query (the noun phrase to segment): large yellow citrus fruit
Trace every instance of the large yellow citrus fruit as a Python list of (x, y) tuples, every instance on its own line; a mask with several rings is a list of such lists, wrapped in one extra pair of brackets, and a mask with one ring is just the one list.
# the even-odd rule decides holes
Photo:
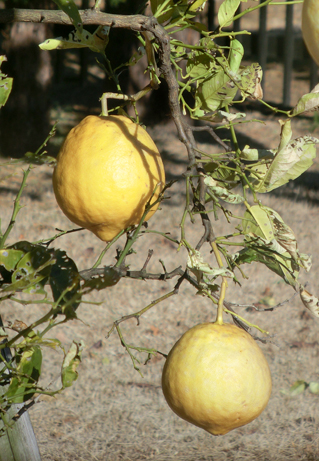
[(222, 435), (234, 429), (250, 422), (260, 415), (267, 405), (271, 392), (272, 385), (269, 367), (263, 353), (255, 341), (248, 333), (234, 325), (228, 324), (219, 325), (212, 323), (205, 323), (196, 326), (187, 331), (174, 346), (168, 355), (162, 374), (162, 389), (168, 404), (179, 417), (215, 435)]
[[(80, 226), (88, 229), (105, 241), (110, 241), (122, 230), (132, 225), (138, 224), (145, 210), (145, 206), (158, 184), (152, 201), (156, 200), (165, 183), (165, 175), (160, 153), (149, 135), (143, 128), (124, 116), (110, 116), (104, 117), (88, 116), (69, 132), (57, 157), (57, 163), (53, 175), (53, 186), (57, 201), (62, 210), (70, 220)], [(147, 220), (155, 213), (158, 203), (150, 210), (145, 219)]]
[(302, 15), (302, 30), (303, 38), (310, 54), (316, 63), (319, 65), (319, 0), (304, 0), (303, 4)]

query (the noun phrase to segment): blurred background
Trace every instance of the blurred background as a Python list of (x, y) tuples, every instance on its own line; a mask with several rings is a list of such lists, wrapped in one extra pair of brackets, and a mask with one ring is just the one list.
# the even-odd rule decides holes
[[(59, 119), (58, 134), (51, 145), (51, 149), (57, 150), (63, 138), (72, 126), (89, 113), (100, 114), (99, 98), (104, 91), (115, 91), (115, 87), (98, 64), (99, 56), (86, 49), (41, 51), (37, 45), (50, 37), (67, 36), (73, 27), (55, 25), (24, 23), (0, 24), (0, 53), (7, 55), (8, 61), (3, 64), (3, 71), (14, 79), (13, 88), (9, 101), (0, 113), (0, 155), (8, 157), (21, 157), (26, 151), (35, 151), (44, 140), (54, 122)], [(233, 25), (234, 30), (247, 30), (252, 33), (238, 36), (245, 47), (245, 62), (259, 62), (263, 69), (264, 100), (282, 108), (289, 108), (304, 94), (314, 87), (318, 80), (318, 68), (309, 56), (301, 36), (301, 16), (302, 4), (265, 7), (244, 16)], [(154, 91), (139, 102), (138, 107), (142, 121), (147, 120), (148, 126), (169, 119), (165, 82), (162, 82), (158, 91)], [(112, 30), (107, 50), (107, 55), (114, 68), (127, 61), (140, 44), (131, 32), (123, 30)], [(120, 76), (121, 87), (125, 93), (134, 94), (148, 83), (148, 76), (145, 72), (145, 62), (143, 58), (137, 65), (124, 69)], [(145, 11), (144, 3), (139, 0), (104, 0), (101, 5), (101, 10), (111, 13), (132, 14)], [(57, 9), (56, 5), (50, 0), (0, 0), (0, 8)], [(198, 19), (213, 31), (217, 26), (217, 11), (222, 0), (208, 0)], [(196, 31), (183, 31), (180, 38), (191, 43), (196, 43), (200, 37)], [(77, 6), (82, 9), (91, 8), (95, 0), (76, 0)], [(243, 4), (244, 8), (256, 6), (256, 2), (250, 1)], [(256, 101), (254, 109), (264, 110), (262, 106)], [(92, 32), (96, 30), (93, 26), (86, 28)]]

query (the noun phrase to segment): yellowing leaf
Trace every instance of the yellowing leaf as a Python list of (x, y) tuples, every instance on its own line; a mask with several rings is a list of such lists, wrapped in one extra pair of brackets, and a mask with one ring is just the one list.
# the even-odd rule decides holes
[(299, 380), (298, 380), (288, 389), (290, 390), (283, 390), (281, 391), (282, 393), (291, 397), (297, 396), (298, 395), (304, 392), (308, 385), (305, 381)]
[(319, 302), (318, 298), (313, 295), (306, 290), (301, 285), (300, 290), (300, 294), (301, 300), (306, 308), (311, 311), (314, 316), (319, 317)]
[(221, 276), (233, 278), (234, 276), (233, 272), (226, 268), (212, 268), (208, 263), (204, 261), (202, 256), (200, 252), (196, 250), (190, 249), (188, 257), (187, 266), (194, 274), (197, 278), (197, 282), (201, 282), (203, 278), (203, 275), (209, 275), (215, 278)]
[(81, 360), (81, 355), (84, 348), (84, 344), (83, 341), (77, 344), (74, 340), (68, 352), (65, 356), (62, 366), (62, 371), (61, 376), (63, 388), (72, 386), (73, 382), (77, 380), (78, 376), (77, 368)]
[(253, 178), (252, 183), (256, 191), (260, 193), (265, 193), (277, 188), (285, 184), (290, 180), (294, 180), (298, 177), (311, 166), (316, 155), (316, 147), (315, 145), (319, 143), (319, 139), (309, 136), (302, 136), (291, 141), (288, 141), (290, 132), (283, 135), (279, 147), (271, 163), (266, 165), (261, 165), (260, 172), (265, 172), (261, 179)]
[(319, 84), (313, 88), (311, 92), (302, 96), (298, 101), (295, 107), (290, 111), (290, 115), (293, 116), (299, 115), (306, 112), (313, 112), (318, 110), (319, 108)]
[(92, 34), (86, 30), (84, 30), (80, 33), (71, 32), (67, 38), (59, 37), (52, 39), (48, 39), (39, 45), (40, 49), (45, 50), (61, 49), (84, 48), (90, 48), (94, 52), (102, 52), (104, 51), (109, 39), (108, 40), (109, 26), (101, 26)]
[(204, 183), (208, 186), (210, 190), (216, 197), (221, 199), (228, 203), (236, 204), (241, 203), (244, 201), (244, 197), (238, 194), (234, 194), (228, 191), (225, 187), (221, 187), (218, 182), (214, 180), (211, 176), (205, 176), (204, 181)]
[(313, 394), (314, 394), (318, 395), (319, 393), (319, 383), (317, 382), (309, 382), (309, 391)]

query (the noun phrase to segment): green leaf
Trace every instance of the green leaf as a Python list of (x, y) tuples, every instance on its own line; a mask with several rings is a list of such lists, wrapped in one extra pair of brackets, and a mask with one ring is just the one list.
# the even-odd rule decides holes
[(277, 188), (285, 184), (289, 181), (297, 178), (311, 166), (316, 155), (316, 149), (315, 145), (319, 143), (319, 139), (309, 136), (303, 136), (293, 140), (286, 145), (282, 149), (277, 151), (273, 160), (270, 164), (265, 165), (254, 168), (257, 171), (264, 174), (261, 179), (252, 179), (252, 184), (256, 192), (265, 193)]
[(234, 254), (231, 259), (233, 268), (238, 265), (255, 262), (264, 264), (266, 267), (279, 276), (288, 284), (295, 288), (297, 277), (298, 279), (298, 266), (289, 259), (289, 253), (284, 253), (281, 255), (277, 254), (274, 250), (266, 246), (265, 242), (263, 242), (263, 246), (258, 246), (258, 239), (254, 240), (246, 241), (247, 247)]
[(238, 40), (234, 39), (232, 39), (230, 45), (230, 49), (228, 61), (229, 61), (229, 66), (232, 72), (236, 75), (240, 67), (241, 62), (244, 54), (244, 50), (243, 46)]
[(296, 238), (291, 228), (285, 223), (280, 215), (274, 210), (268, 207), (263, 206), (263, 209), (267, 214), (270, 220), (271, 225), (273, 230), (275, 240), (277, 241), (280, 246), (286, 250), (297, 264), (302, 267), (308, 272), (311, 267), (311, 256), (305, 255), (306, 254), (300, 255), (297, 244)]
[(217, 181), (219, 185), (230, 190), (237, 186), (240, 182), (240, 178), (236, 171), (226, 168), (222, 168), (219, 163), (214, 162), (210, 162), (205, 165), (205, 172), (209, 173), (212, 178)]
[(317, 382), (309, 382), (308, 388), (309, 386), (309, 391), (313, 394), (314, 394), (318, 395), (319, 393), (319, 383)]
[(66, 13), (69, 17), (73, 25), (79, 33), (81, 33), (83, 29), (83, 24), (77, 7), (74, 1), (75, 0), (53, 0), (60, 9)]
[[(292, 233), (293, 237), (289, 234), (286, 235), (286, 241), (283, 237), (283, 232), (288, 233), (288, 228), (292, 232), (290, 228), (285, 224), (279, 214), (270, 208), (256, 205), (249, 208), (244, 215), (243, 226), (243, 231), (247, 236), (245, 240), (247, 245), (253, 246), (256, 252), (263, 254), (262, 262), (273, 271), (279, 275), (289, 284), (294, 287), (296, 286), (299, 270), (299, 265), (301, 265), (300, 255), (298, 253), (295, 238)], [(293, 253), (291, 246), (295, 247)], [(291, 252), (287, 251), (287, 247)]]
[(77, 380), (78, 376), (77, 369), (81, 361), (81, 357), (83, 349), (84, 349), (84, 345), (83, 341), (77, 344), (74, 340), (67, 354), (65, 355), (62, 366), (61, 379), (63, 388), (69, 387)]
[(283, 393), (285, 395), (292, 397), (296, 396), (304, 392), (304, 391), (308, 386), (309, 385), (305, 382), (306, 381), (298, 380), (287, 390), (282, 390), (281, 393)]
[(197, 116), (198, 113), (198, 118), (215, 123), (219, 123), (219, 124), (223, 123), (227, 124), (232, 121), (238, 120), (246, 117), (246, 114), (237, 112), (238, 113), (230, 113), (220, 110), (216, 111), (218, 112), (204, 113), (199, 113), (195, 111), (191, 116)]
[(187, 74), (191, 79), (204, 79), (212, 72), (217, 70), (217, 66), (213, 57), (206, 53), (205, 54), (201, 52), (191, 54), (188, 59), (186, 68)]
[(255, 205), (251, 207), (245, 213), (243, 223), (243, 230), (245, 234), (252, 234), (263, 237), (267, 240), (272, 240), (274, 237), (274, 233), (272, 227), (271, 222), (267, 213), (264, 208), (259, 205)]
[(80, 285), (80, 278), (76, 264), (72, 259), (68, 257), (65, 251), (57, 250), (55, 252), (56, 261), (52, 268), (49, 280), (54, 300), (62, 310), (63, 314), (64, 314), (71, 318), (75, 317), (75, 311), (81, 302)]
[(222, 187), (219, 186), (217, 182), (213, 178), (209, 176), (205, 176), (204, 181), (204, 183), (208, 186), (210, 190), (216, 197), (221, 199), (228, 203), (236, 204), (244, 202), (244, 197), (238, 194), (233, 194), (229, 192), (226, 188)]
[(8, 248), (9, 249), (4, 249), (0, 250), (0, 266), (2, 266), (8, 271), (12, 271), (16, 269), (17, 263), (21, 260), (25, 253), (21, 250), (17, 250)]
[[(246, 145), (242, 150), (240, 154), (240, 158), (250, 161), (269, 160), (273, 160), (276, 151), (275, 150), (267, 149), (260, 149), (252, 148), (251, 149), (249, 145)], [(255, 167), (255, 171), (256, 170), (260, 167)]]
[[(0, 108), (5, 105), (7, 101), (11, 91), (12, 90), (13, 78), (7, 77), (8, 76), (0, 71)], [(2, 55), (0, 57), (0, 68), (2, 64), (2, 63), (7, 60), (6, 56)]]
[[(173, 0), (151, 0), (151, 8), (153, 16), (157, 18), (157, 19), (160, 24), (169, 20), (171, 17), (173, 13), (174, 5)], [(161, 9), (161, 13), (158, 12), (160, 7), (165, 3), (166, 4), (162, 10)]]
[(234, 273), (226, 268), (212, 268), (209, 264), (205, 262), (201, 254), (198, 250), (190, 249), (189, 250), (187, 266), (191, 272), (193, 272), (196, 277), (198, 282), (202, 282), (205, 276), (211, 276), (213, 277), (208, 279), (210, 282), (214, 279), (220, 276), (234, 278)]
[(199, 83), (195, 96), (196, 102), (196, 107), (201, 107), (205, 111), (215, 111), (220, 109), (231, 103), (236, 95), (238, 88), (229, 78), (223, 69), (222, 69), (212, 76)]
[(306, 112), (310, 112), (317, 111), (319, 108), (319, 84), (317, 84), (310, 93), (303, 95), (298, 101), (295, 107), (289, 112), (290, 116), (294, 116), (299, 115)]
[(9, 78), (2, 79), (4, 78), (0, 78), (0, 108), (5, 105), (9, 97), (10, 93), (12, 89), (13, 79), (14, 78)]
[[(6, 263), (7, 267), (9, 267), (7, 276), (8, 278), (7, 284), (2, 289), (3, 292), (11, 292), (22, 291), (28, 293), (46, 294), (44, 288), (51, 271), (51, 266), (56, 262), (52, 250), (49, 250), (39, 245), (34, 245), (27, 242), (19, 242), (10, 248), (2, 250), (0, 256), (0, 265)], [(12, 254), (11, 261), (6, 261), (6, 253)]]
[(218, 12), (218, 22), (221, 28), (229, 26), (232, 22), (235, 14), (239, 6), (240, 2), (240, 0), (224, 0), (222, 4), (220, 6)]
[(22, 403), (28, 400), (36, 393), (38, 381), (41, 373), (42, 359), (42, 353), (40, 347), (36, 346), (34, 347), (26, 348), (21, 355), (17, 354), (15, 358), (17, 363), (17, 366), (15, 372), (17, 375), (12, 378), (6, 394), (6, 397), (14, 403)]

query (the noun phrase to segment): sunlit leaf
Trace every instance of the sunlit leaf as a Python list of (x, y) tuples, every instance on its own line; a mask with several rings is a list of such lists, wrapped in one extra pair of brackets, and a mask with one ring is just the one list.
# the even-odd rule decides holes
[(0, 266), (3, 266), (7, 271), (11, 271), (15, 270), (17, 264), (24, 255), (24, 251), (7, 248), (9, 249), (4, 249), (0, 250)]
[(298, 276), (299, 268), (301, 264), (300, 256), (294, 243), (294, 236), (290, 238), (295, 251), (294, 257), (287, 251), (288, 241), (285, 241), (286, 247), (280, 243), (282, 243), (280, 231), (282, 228), (287, 230), (284, 223), (279, 215), (270, 208), (256, 205), (245, 212), (243, 223), (243, 231), (247, 236), (245, 241), (250, 242), (249, 246), (253, 246), (256, 252), (262, 254), (259, 261), (264, 263), (268, 267), (279, 275), (289, 284), (295, 288)]
[(300, 296), (301, 300), (306, 308), (311, 311), (311, 313), (317, 317), (319, 317), (319, 302), (318, 298), (313, 295), (306, 290), (305, 290), (303, 286), (301, 286), (300, 289)]
[(35, 393), (37, 388), (36, 386), (41, 373), (42, 359), (42, 353), (40, 347), (36, 346), (34, 347), (30, 347), (24, 350), (22, 354), (16, 354), (16, 370), (17, 375), (12, 378), (8, 389), (5, 396), (14, 403), (21, 403), (30, 399)]
[[(237, 112), (238, 113), (230, 113), (220, 110), (216, 112), (204, 113), (200, 115), (198, 115), (198, 118), (209, 121), (213, 123), (228, 123), (232, 121), (238, 120), (246, 117), (246, 114)], [(191, 115), (197, 115), (195, 114), (197, 113), (193, 114)]]
[(218, 22), (221, 28), (222, 27), (226, 27), (230, 25), (237, 10), (240, 3), (240, 0), (224, 0), (222, 4), (220, 6), (218, 12)]
[(225, 187), (221, 187), (217, 182), (216, 180), (209, 176), (205, 176), (204, 181), (204, 182), (209, 188), (214, 195), (218, 198), (223, 200), (228, 203), (236, 204), (241, 203), (244, 201), (244, 197), (238, 194), (234, 194), (228, 191)]
[(241, 81), (241, 91), (242, 97), (248, 96), (253, 99), (261, 99), (263, 96), (263, 92), (261, 84), (262, 76), (263, 74), (261, 66), (257, 63), (253, 63), (244, 68), (240, 71)]
[(299, 115), (306, 112), (310, 112), (317, 111), (319, 108), (319, 84), (313, 88), (311, 92), (302, 96), (298, 101), (295, 107), (290, 111), (290, 115), (293, 116)]
[[(40, 245), (34, 245), (27, 242), (19, 242), (14, 246), (17, 248), (21, 248), (21, 250), (13, 248), (6, 249), (4, 252), (9, 251), (7, 252), (15, 251), (14, 256), (19, 258), (19, 259), (12, 272), (10, 272), (10, 281), (1, 289), (5, 292), (9, 292), (22, 291), (27, 293), (40, 294), (46, 294), (44, 286), (51, 272), (51, 266), (56, 262), (52, 250), (48, 250)], [(26, 251), (23, 257), (18, 257), (22, 251)], [(1, 256), (3, 257), (3, 251)]]
[(230, 49), (228, 61), (229, 61), (229, 66), (231, 70), (234, 73), (235, 77), (240, 67), (241, 62), (244, 54), (244, 48), (242, 44), (238, 40), (234, 39), (232, 39), (230, 45)]
[(226, 268), (213, 268), (206, 262), (204, 260), (200, 252), (196, 250), (189, 250), (187, 265), (190, 271), (194, 273), (199, 283), (202, 281), (204, 275), (212, 276), (211, 280), (215, 278), (220, 276), (233, 278), (235, 273)]
[(311, 393), (314, 394), (318, 395), (319, 393), (319, 382), (309, 382), (308, 388)]
[(39, 45), (40, 49), (45, 50), (61, 49), (84, 48), (88, 48), (95, 52), (104, 52), (109, 39), (108, 36), (110, 27), (106, 26), (100, 26), (93, 35), (85, 29), (80, 33), (71, 32), (67, 38), (60, 37), (52, 39), (48, 39)]
[(311, 166), (316, 155), (316, 146), (319, 142), (319, 139), (308, 136), (302, 136), (287, 143), (283, 142), (283, 148), (278, 150), (274, 157), (273, 161), (269, 164), (256, 168), (260, 173), (264, 173), (261, 179), (253, 178), (252, 183), (256, 191), (260, 193), (265, 193), (277, 188), (285, 184), (290, 180), (294, 180), (298, 177)]
[(73, 341), (73, 342), (63, 361), (61, 375), (62, 384), (63, 388), (69, 387), (73, 385), (73, 383), (77, 380), (78, 376), (77, 369), (81, 361), (81, 356), (84, 348), (84, 344), (82, 340), (80, 343)]
[[(0, 108), (5, 105), (7, 101), (11, 91), (12, 90), (13, 78), (7, 77), (8, 76), (0, 71)], [(0, 67), (3, 62), (7, 60), (6, 56), (2, 55), (0, 57)]]
[(308, 385), (305, 381), (299, 380), (298, 380), (287, 390), (282, 390), (281, 393), (283, 393), (285, 395), (292, 397), (299, 395), (304, 392)]
[[(243, 159), (251, 161), (266, 160), (271, 160), (273, 159), (275, 154), (275, 150), (267, 149), (262, 149), (250, 148), (250, 146), (246, 145), (242, 150), (239, 156)], [(259, 166), (254, 169), (258, 170)]]

